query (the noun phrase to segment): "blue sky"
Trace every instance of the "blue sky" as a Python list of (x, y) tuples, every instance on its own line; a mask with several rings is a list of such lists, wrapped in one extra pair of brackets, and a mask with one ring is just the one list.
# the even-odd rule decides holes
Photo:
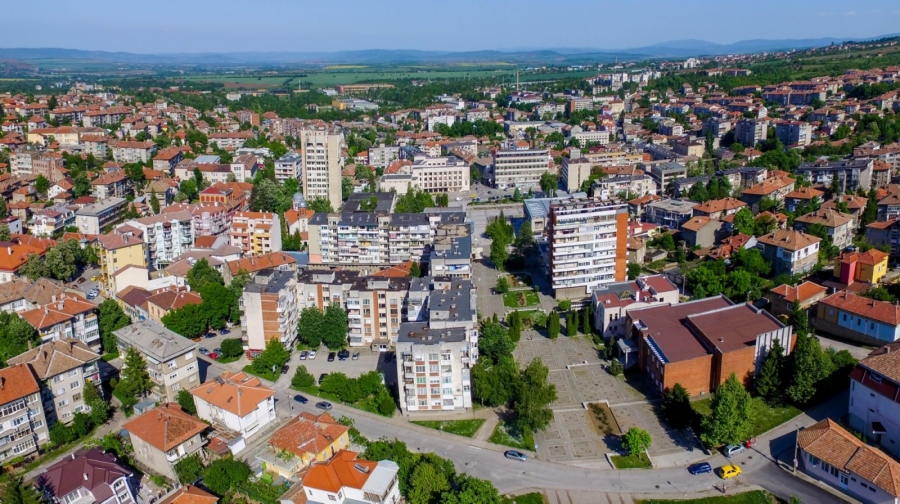
[(628, 48), (677, 39), (699, 39), (722, 43), (751, 39), (815, 38), (822, 37), (861, 38), (900, 32), (900, 3), (896, 0), (865, 0), (858, 2), (827, 0), (759, 0), (739, 3), (708, 0), (579, 0), (393, 0), (388, 2), (371, 0), (193, 0), (136, 2), (117, 0), (42, 0), (37, 8), (34, 2), (4, 0), (0, 47), (50, 47), (147, 53), (178, 52), (285, 51), (321, 51), (375, 49), (470, 50), (569, 47)]

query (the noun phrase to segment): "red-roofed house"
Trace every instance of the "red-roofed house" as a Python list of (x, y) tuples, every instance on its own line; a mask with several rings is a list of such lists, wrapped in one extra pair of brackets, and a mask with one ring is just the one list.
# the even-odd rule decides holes
[(208, 421), (214, 425), (239, 434), (229, 446), (233, 454), (241, 451), (246, 445), (248, 439), (259, 432), (267, 425), (276, 420), (274, 399), (275, 391), (264, 385), (259, 379), (240, 372), (236, 373), (224, 372), (220, 377), (194, 388), (190, 392), (194, 396), (198, 417)]
[(827, 292), (827, 288), (812, 282), (807, 281), (795, 286), (784, 284), (773, 288), (766, 296), (771, 303), (771, 307), (770, 312), (776, 315), (788, 315), (792, 310), (794, 302), (799, 302), (800, 308), (806, 310), (814, 303), (824, 298)]
[(273, 433), (268, 444), (269, 449), (260, 453), (257, 458), (264, 462), (267, 470), (286, 478), (293, 478), (300, 472), (314, 463), (327, 461), (340, 451), (350, 447), (349, 428), (339, 423), (327, 413), (316, 415), (307, 412), (303, 412)]
[(155, 472), (173, 480), (178, 480), (173, 467), (182, 459), (200, 451), (205, 442), (200, 435), (208, 427), (206, 423), (188, 414), (176, 403), (165, 403), (123, 424), (123, 428), (128, 431), (134, 448), (135, 459)]
[(867, 298), (849, 292), (843, 291), (831, 295), (823, 299), (818, 303), (816, 317), (810, 320), (813, 326), (818, 330), (866, 344), (873, 345), (882, 345), (886, 343), (892, 343), (900, 339), (900, 307), (891, 303)]
[(888, 271), (888, 261), (889, 255), (877, 249), (871, 249), (865, 252), (852, 251), (843, 253), (835, 259), (834, 268), (834, 275), (838, 277), (841, 283), (849, 285), (855, 281), (868, 283), (873, 285), (878, 283)]
[(388, 460), (376, 462), (359, 459), (357, 453), (346, 450), (342, 450), (326, 463), (313, 465), (302, 480), (308, 502), (314, 502), (342, 504), (346, 502), (376, 504), (395, 504), (400, 502), (398, 479), (399, 467), (395, 462)]
[(37, 478), (40, 488), (56, 504), (66, 504), (84, 502), (103, 504), (135, 504), (136, 501), (132, 487), (132, 472), (116, 463), (115, 457), (111, 454), (105, 453), (97, 447), (87, 451), (82, 450), (64, 458), (46, 469), (42, 475)]

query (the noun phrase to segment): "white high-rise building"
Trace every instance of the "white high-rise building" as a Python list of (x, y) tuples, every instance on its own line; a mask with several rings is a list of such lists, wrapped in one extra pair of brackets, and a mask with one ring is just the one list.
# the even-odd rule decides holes
[(308, 202), (316, 198), (324, 198), (330, 201), (332, 208), (336, 210), (340, 207), (342, 202), (341, 181), (341, 170), (342, 166), (341, 151), (341, 145), (343, 141), (343, 134), (323, 127), (302, 129), (300, 134), (302, 153), (302, 178), (303, 192)]
[(541, 175), (549, 170), (551, 158), (549, 150), (545, 149), (538, 150), (529, 148), (527, 142), (517, 142), (511, 141), (501, 150), (495, 152), (493, 158), (494, 162), (491, 177), (492, 184), (498, 188), (517, 188), (524, 190), (539, 187)]

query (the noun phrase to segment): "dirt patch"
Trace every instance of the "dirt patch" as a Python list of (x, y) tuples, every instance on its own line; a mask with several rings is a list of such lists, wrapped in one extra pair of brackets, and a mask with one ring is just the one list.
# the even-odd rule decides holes
[(622, 434), (621, 430), (613, 413), (609, 407), (604, 403), (590, 403), (585, 413), (587, 420), (591, 424), (598, 435), (614, 435), (618, 436)]

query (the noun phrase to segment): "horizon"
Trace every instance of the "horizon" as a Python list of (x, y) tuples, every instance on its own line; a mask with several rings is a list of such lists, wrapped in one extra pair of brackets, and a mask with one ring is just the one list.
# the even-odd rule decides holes
[[(812, 5), (761, 0), (754, 9), (736, 14), (732, 9), (709, 10), (707, 2), (696, 0), (677, 5), (661, 0), (648, 0), (640, 6), (605, 3), (584, 6), (573, 0), (563, 0), (550, 7), (535, 0), (503, 0), (484, 5), (474, 0), (458, 0), (451, 5), (436, 7), (424, 6), (411, 0), (397, 0), (388, 8), (372, 9), (372, 3), (350, 0), (340, 10), (365, 18), (366, 23), (356, 25), (336, 17), (329, 5), (275, 4), (271, 1), (250, 6), (235, 0), (219, 0), (214, 11), (199, 3), (177, 3), (171, 0), (162, 0), (136, 17), (132, 6), (106, 0), (98, 0), (88, 9), (82, 4), (50, 0), (44, 4), (55, 16), (43, 20), (41, 31), (32, 26), (33, 12), (23, 3), (8, 5), (4, 16), (9, 22), (0, 37), (0, 47), (7, 49), (58, 49), (131, 53), (149, 55), (223, 53), (324, 53), (372, 50), (395, 51), (463, 52), (484, 51), (517, 52), (540, 50), (591, 50), (609, 52), (676, 41), (695, 40), (723, 45), (750, 40), (788, 40), (834, 38), (844, 40), (863, 40), (900, 32), (900, 6), (887, 0), (871, 0), (863, 10), (835, 0), (825, 0)], [(554, 23), (547, 23), (547, 16), (537, 15), (543, 9), (559, 15)], [(76, 44), (72, 44), (72, 25), (80, 27)], [(653, 12), (652, 16), (637, 17), (642, 12)]]

